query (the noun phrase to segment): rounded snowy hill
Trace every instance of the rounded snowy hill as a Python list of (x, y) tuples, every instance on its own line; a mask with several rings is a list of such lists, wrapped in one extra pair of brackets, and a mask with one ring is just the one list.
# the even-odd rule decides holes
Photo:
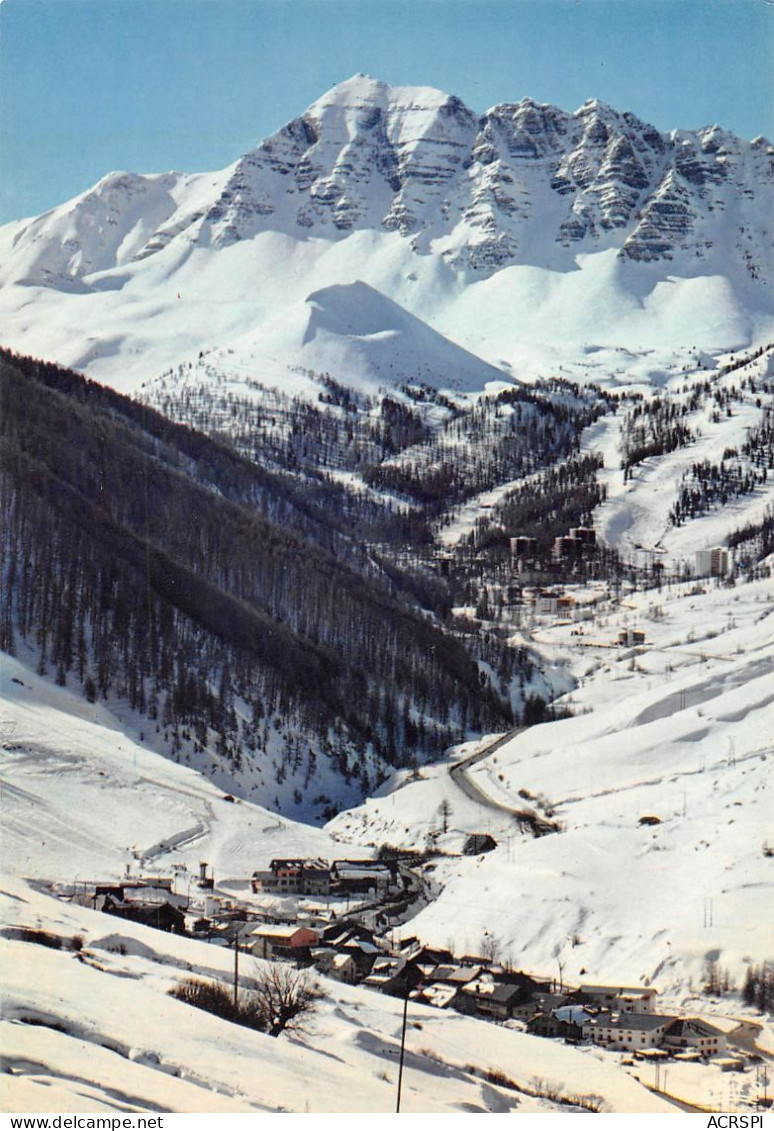
[(224, 349), (212, 351), (182, 374), (195, 380), (214, 368), (232, 382), (248, 374), (289, 394), (317, 398), (321, 382), (331, 379), (365, 394), (375, 395), (384, 388), (393, 388), (407, 379), (425, 386), (457, 392), (476, 392), (493, 382), (510, 382), (509, 375), (458, 346), (363, 281), (326, 287), (309, 295), (305, 301), (295, 303), (256, 330), (249, 330)]

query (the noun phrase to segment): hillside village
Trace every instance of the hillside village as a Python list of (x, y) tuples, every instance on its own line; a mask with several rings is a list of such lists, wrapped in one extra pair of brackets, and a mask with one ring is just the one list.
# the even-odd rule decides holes
[[(660, 594), (622, 591), (621, 606), (593, 605), (602, 662), (610, 667), (612, 705), (598, 697), (596, 648), (589, 662), (572, 633), (581, 625), (563, 615), (542, 614), (533, 634), (538, 645), (572, 646), (591, 679), (573, 692), (576, 716), (532, 727), (469, 768), (482, 793), (506, 806), (525, 803), (545, 816), (550, 803), (562, 831), (538, 837), (519, 830), (510, 812), (495, 813), (459, 789), (450, 769), (479, 755), (481, 744), (469, 743), (449, 762), (399, 774), (390, 788), (320, 830), (299, 827), (245, 802), (127, 739), (103, 706), (83, 706), (65, 689), (53, 687), (10, 658), (2, 685), (13, 708), (4, 757), (14, 774), (5, 814), (20, 869), (37, 877), (34, 905), (17, 900), (10, 920), (34, 929), (37, 903), (58, 875), (58, 908), (38, 913), (47, 925), (65, 916), (59, 934), (89, 938), (83, 952), (61, 957), (94, 980), (94, 1001), (142, 988), (147, 1008), (165, 1010), (164, 995), (189, 970), (229, 984), (236, 953), (246, 981), (267, 961), (298, 964), (325, 987), (324, 1025), (336, 1032), (342, 995), (366, 1012), (379, 1049), (389, 1049), (408, 988), (410, 1013), (427, 1032), (411, 1037), (415, 1047), (441, 1049), (468, 1025), (487, 1028), (485, 1060), (528, 1089), (534, 1076), (578, 1081), (602, 1064), (617, 1081), (590, 1089), (613, 1098), (622, 1086), (644, 1087), (650, 1095), (617, 1103), (679, 1102), (736, 1110), (768, 1102), (769, 1022), (739, 998), (746, 962), (767, 962), (766, 921), (745, 915), (750, 881), (766, 885), (771, 837), (765, 791), (768, 751), (764, 709), (769, 697), (770, 586), (764, 579), (729, 590), (721, 578), (687, 581)], [(673, 899), (683, 857), (690, 872), (715, 849), (722, 855), (730, 895), (715, 891), (715, 925), (703, 890)], [(36, 972), (41, 958), (25, 977), (15, 1013), (70, 1027), (66, 1004), (50, 1003)], [(636, 940), (626, 932), (654, 861), (676, 878), (647, 892), (648, 910)], [(701, 956), (719, 945), (718, 995), (701, 993)], [(210, 1078), (212, 1055), (192, 1046), (173, 1054)], [(44, 797), (51, 836), (34, 833), (29, 797)], [(590, 796), (582, 757), (571, 747), (593, 750), (599, 763)], [(179, 1022), (171, 1020), (153, 1045), (166, 1060)], [(120, 1032), (113, 1012), (97, 1017), (94, 1003), (89, 1014), (102, 1033)], [(142, 823), (125, 807), (126, 789), (143, 794)], [(643, 627), (646, 646), (617, 643), (622, 630)], [(2, 941), (23, 959), (27, 947), (13, 929)], [(741, 908), (736, 936), (729, 906), (737, 883)], [(614, 866), (611, 844), (627, 856), (626, 878)], [(571, 1054), (579, 1059), (575, 1068), (540, 1068)], [(714, 735), (680, 741), (717, 718)], [(737, 990), (722, 997), (725, 967), (730, 967)], [(537, 899), (528, 898), (533, 867), (542, 877)], [(581, 607), (594, 590), (588, 586), (570, 591)], [(741, 802), (750, 816), (744, 828), (733, 822)], [(26, 1027), (7, 1030), (14, 1049)], [(588, 853), (594, 834), (605, 852)], [(549, 749), (536, 767), (530, 752)], [(628, 690), (625, 712), (613, 701)], [(192, 1034), (210, 1020), (190, 1020)], [(654, 597), (664, 614), (653, 619)], [(709, 638), (725, 627), (723, 643)], [(49, 764), (66, 772), (40, 773)]]
[[(673, 1096), (678, 1067), (727, 1075), (740, 1104), (769, 1105), (766, 1045), (757, 1045), (757, 1027), (732, 996), (723, 998), (723, 969), (707, 968), (704, 1000), (696, 996), (682, 1008), (671, 993), (663, 999), (654, 982), (605, 979), (604, 964), (595, 963), (592, 978), (564, 974), (563, 966), (520, 968), (487, 930), (475, 945), (462, 933), (459, 946), (434, 940), (422, 916), (444, 906), (443, 878), (459, 859), (484, 865), (517, 840), (565, 833), (566, 810), (557, 814), (546, 796), (500, 785), (499, 751), (511, 734), (472, 748), (442, 770), (455, 789), (472, 790), (472, 801), (499, 810), (503, 824), (445, 834), (453, 808), (456, 822), (461, 802), (444, 799), (431, 814), (423, 804), (415, 841), (389, 848), (392, 829), (372, 820), (379, 806), (388, 813), (395, 796), (369, 801), (371, 823), (357, 829), (366, 809), (339, 817), (341, 843), (376, 843), (371, 852), (339, 857), (303, 854), (260, 857), (223, 883), (208, 863), (171, 863), (166, 874), (150, 874), (148, 864), (169, 854), (175, 862), (190, 832), (164, 838), (131, 861), (122, 879), (57, 885), (56, 895), (86, 908), (218, 947), (227, 957), (282, 963), (322, 979), (328, 994), (336, 983), (453, 1016), (467, 1018), (571, 1048), (602, 1050), (662, 1096)], [(670, 625), (675, 601), (716, 605), (734, 581), (726, 554), (697, 554), (692, 580), (662, 577), (663, 592), (625, 580), (616, 592), (601, 583), (525, 590), (532, 641), (554, 640), (582, 656), (586, 648), (597, 650), (642, 683), (649, 669), (671, 675), (666, 656), (692, 670), (731, 662), (731, 634), (718, 655), (699, 632)], [(764, 580), (740, 586), (745, 602), (734, 613), (762, 625), (771, 611)], [(662, 808), (636, 810), (630, 823), (659, 836), (670, 820)], [(432, 770), (408, 772), (401, 798), (431, 785)], [(674, 707), (691, 713), (694, 692), (674, 690)], [(235, 812), (241, 802), (223, 793), (223, 808)], [(704, 631), (709, 640), (715, 633), (711, 616)], [(570, 717), (575, 733), (586, 724)], [(654, 707), (643, 718), (659, 717)], [(722, 760), (733, 770), (735, 757)]]
[[(725, 1070), (742, 1072), (762, 1060), (742, 1023), (728, 1031), (700, 1017), (660, 1011), (656, 987), (584, 984), (572, 985), (503, 965), (491, 945), (484, 954), (456, 955), (448, 948), (426, 945), (414, 936), (397, 939), (389, 927), (399, 922), (410, 905), (423, 898), (422, 857), (392, 853), (384, 860), (272, 859), (266, 869), (254, 871), (248, 884), (255, 899), (238, 900), (219, 893), (207, 863), (201, 862), (198, 879), (180, 884), (180, 876), (128, 876), (118, 883), (84, 883), (57, 891), (62, 898), (134, 922), (202, 940), (262, 959), (316, 972), (334, 980), (421, 1004), (523, 1029), (531, 1035), (593, 1045), (630, 1054), (633, 1059), (713, 1060)], [(474, 847), (487, 838), (468, 838)], [(176, 893), (177, 886), (186, 886), (186, 895)]]

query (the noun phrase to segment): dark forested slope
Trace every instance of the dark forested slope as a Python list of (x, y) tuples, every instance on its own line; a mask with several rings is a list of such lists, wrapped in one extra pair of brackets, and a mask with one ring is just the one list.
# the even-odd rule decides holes
[(0, 644), (5, 650), (32, 648), (40, 669), (91, 698), (102, 697), (151, 719), (153, 740), (236, 789), (251, 790), (256, 799), (307, 815), (323, 812), (371, 787), (387, 766), (420, 761), (472, 731), (503, 729), (511, 720), (510, 709), (489, 685), (463, 643), (415, 607), (343, 532), (293, 482), (244, 459), (233, 450), (65, 369), (2, 352), (0, 356), (0, 522), (2, 529)]

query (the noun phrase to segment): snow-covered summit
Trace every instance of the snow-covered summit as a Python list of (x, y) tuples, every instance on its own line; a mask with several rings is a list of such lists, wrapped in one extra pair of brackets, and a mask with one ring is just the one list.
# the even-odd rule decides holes
[[(0, 228), (0, 308), (6, 345), (74, 365), (125, 388), (264, 324), (314, 291), (362, 280), (447, 336), (494, 362), (522, 363), (525, 355), (569, 337), (574, 355), (591, 340), (638, 350), (673, 340), (707, 350), (736, 349), (771, 336), (774, 251), (769, 219), (774, 212), (774, 148), (764, 139), (746, 142), (717, 127), (667, 133), (592, 98), (573, 113), (525, 97), (476, 114), (456, 97), (429, 87), (395, 86), (359, 74), (333, 87), (293, 120), (224, 170), (212, 173), (110, 174), (82, 195), (42, 215)], [(30, 318), (31, 287), (37, 315)]]
[(431, 112), (450, 101), (450, 96), (434, 87), (409, 85), (393, 86), (368, 74), (358, 73), (332, 87), (310, 105), (307, 114), (314, 116), (329, 107), (339, 106), (345, 109), (378, 105), (385, 109), (390, 106), (408, 111)]
[[(596, 99), (589, 99), (573, 115), (531, 99), (499, 104), (479, 117), (456, 97), (429, 87), (393, 86), (359, 74), (327, 91), (300, 115), (220, 174), (143, 176), (113, 172), (81, 196), (33, 221), (12, 225), (14, 241), (6, 278), (30, 282), (26, 244), (59, 244), (61, 251), (43, 270), (50, 286), (148, 256), (180, 237), (199, 246), (222, 246), (269, 230), (341, 238), (355, 230), (395, 231), (412, 239), (415, 250), (435, 250), (435, 241), (449, 240), (440, 253), (455, 266), (486, 275), (507, 264), (523, 262), (532, 226), (541, 227), (542, 253), (531, 247), (527, 262), (551, 264), (554, 243), (587, 251), (611, 244), (630, 259), (706, 258), (709, 245), (700, 230), (716, 208), (755, 215), (772, 195), (774, 149), (762, 138), (748, 144), (716, 126), (697, 131), (675, 130), (669, 135)], [(682, 213), (689, 221), (676, 228), (668, 219), (673, 210), (651, 208), (674, 179), (686, 199)], [(645, 215), (663, 237), (662, 246), (645, 249), (637, 232)], [(734, 223), (736, 251), (743, 253), (743, 224)], [(766, 269), (771, 267), (771, 246), (757, 249)], [(728, 228), (727, 221), (718, 216), (710, 226)], [(727, 189), (718, 195), (707, 186)]]

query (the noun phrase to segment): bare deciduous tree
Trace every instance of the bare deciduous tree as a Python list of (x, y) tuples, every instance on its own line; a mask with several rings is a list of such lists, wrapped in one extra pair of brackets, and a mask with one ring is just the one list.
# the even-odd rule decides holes
[(281, 963), (272, 963), (253, 980), (252, 988), (242, 991), (236, 1004), (230, 989), (220, 982), (210, 982), (193, 978), (187, 978), (168, 992), (180, 1000), (230, 1021), (276, 1037), (283, 1031), (302, 1031), (307, 1018), (323, 995), (319, 987), (305, 972)]
[(319, 987), (306, 972), (280, 963), (276, 963), (267, 967), (266, 971), (256, 981), (256, 987), (248, 994), (248, 1008), (261, 1016), (262, 1022), (261, 1028), (270, 1035), (275, 1037), (284, 1031), (303, 1031), (307, 1018), (314, 1010), (322, 995)]
[(481, 957), (485, 958), (491, 963), (498, 961), (499, 951), (499, 944), (497, 938), (491, 934), (488, 930), (484, 930), (479, 948)]

